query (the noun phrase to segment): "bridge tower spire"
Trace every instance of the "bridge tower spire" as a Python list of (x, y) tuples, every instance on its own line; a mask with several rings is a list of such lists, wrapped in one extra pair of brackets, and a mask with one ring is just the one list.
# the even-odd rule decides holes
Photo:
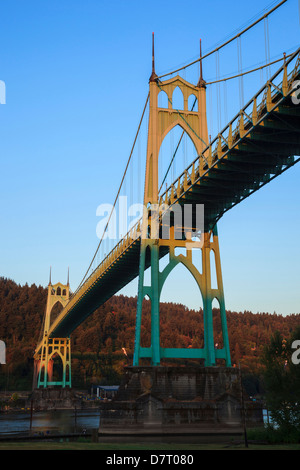
[[(71, 349), (70, 338), (53, 338), (48, 335), (51, 323), (56, 320), (53, 318), (53, 307), (59, 304), (63, 307), (68, 303), (70, 295), (69, 280), (69, 272), (68, 275), (68, 280), (66, 285), (60, 283), (52, 284), (51, 277), (51, 267), (47, 295), (47, 301), (42, 334), (42, 347), (39, 354), (34, 354), (35, 364), (34, 387), (40, 388), (41, 387), (46, 388), (49, 386), (54, 386), (71, 387)], [(62, 375), (61, 380), (53, 381), (53, 360), (57, 354), (62, 362)]]
[(157, 80), (157, 76), (155, 72), (155, 62), (154, 45), (154, 31), (152, 34), (152, 73), (150, 78), (150, 82), (155, 81)]
[[(184, 197), (177, 205), (175, 197), (167, 200), (167, 204), (162, 204), (162, 200), (166, 200), (164, 195), (159, 194), (158, 171), (159, 151), (164, 138), (177, 124), (188, 134), (195, 146), (199, 159), (199, 168), (203, 168), (203, 162), (208, 156), (208, 134), (206, 112), (206, 86), (203, 76), (202, 61), (200, 61), (200, 78), (196, 86), (188, 82), (178, 75), (168, 80), (161, 81), (155, 72), (154, 45), (154, 33), (152, 39), (152, 73), (149, 80), (149, 119), (145, 187), (144, 192), (144, 213), (141, 240), (135, 340), (133, 366), (138, 366), (141, 358), (148, 358), (154, 366), (160, 364), (161, 359), (178, 358), (194, 358), (204, 359), (206, 366), (215, 365), (217, 359), (224, 359), (227, 366), (231, 366), (227, 329), (218, 240), (217, 227), (210, 228), (203, 225), (200, 231), (196, 225), (196, 210), (194, 206), (190, 223), (178, 228), (178, 220), (174, 214), (180, 211), (182, 223), (185, 209)], [(160, 342), (160, 328), (159, 307), (161, 291), (165, 281), (172, 270), (179, 263), (183, 263), (195, 278), (203, 298), (204, 349), (184, 348), (162, 348)], [(146, 295), (151, 299), (151, 346), (145, 348), (141, 344), (142, 305)], [(215, 297), (220, 305), (223, 339), (223, 348), (215, 349), (214, 342), (212, 303)], [(173, 92), (177, 86), (181, 89), (184, 100), (183, 110), (175, 109), (172, 102)], [(215, 257), (215, 268), (217, 276), (217, 288), (212, 290), (210, 254), (213, 250)], [(195, 247), (202, 256), (202, 274), (197, 270), (192, 260), (192, 251)], [(173, 215), (174, 222), (169, 223), (169, 234), (167, 238), (161, 234), (165, 223), (161, 219), (166, 215)], [(158, 107), (158, 96), (161, 91), (166, 92), (168, 99), (168, 109)], [(198, 103), (198, 111), (188, 110), (188, 97), (194, 95)], [(159, 259), (167, 253), (169, 257), (169, 262), (163, 271), (159, 271)], [(150, 286), (145, 284), (144, 273), (149, 266), (151, 271)], [(177, 192), (184, 190), (188, 178), (194, 178), (186, 173), (183, 183), (178, 187)], [(175, 247), (186, 248), (186, 255), (175, 255)], [(180, 230), (181, 240), (175, 235)], [(202, 50), (200, 40), (200, 55), (202, 59)], [(192, 241), (196, 236), (198, 241)]]
[(203, 75), (202, 58), (202, 41), (200, 38), (200, 77), (198, 83), (198, 87), (207, 89), (206, 88), (206, 83), (204, 79), (203, 80)]

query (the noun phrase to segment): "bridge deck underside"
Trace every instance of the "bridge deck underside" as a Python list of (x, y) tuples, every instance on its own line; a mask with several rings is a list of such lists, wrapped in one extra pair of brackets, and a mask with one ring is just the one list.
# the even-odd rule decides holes
[(261, 124), (256, 126), (231, 149), (225, 146), (222, 150), (224, 156), (218, 159), (214, 165), (195, 183), (189, 188), (181, 198), (180, 203), (204, 203), (205, 230), (210, 230), (223, 215), (227, 211), (295, 164), (298, 160), (295, 156), (300, 156), (300, 107), (279, 105), (278, 110), (269, 113), (267, 118), (263, 120)]
[[(136, 239), (131, 245), (101, 277), (91, 286), (89, 290), (85, 291), (82, 297), (79, 301), (60, 323), (56, 329), (52, 331), (50, 336), (55, 337), (64, 337), (69, 336), (71, 332), (99, 307), (105, 303), (110, 298), (121, 289), (138, 276), (139, 270), (140, 239)], [(165, 248), (159, 253), (162, 258), (169, 250)], [(150, 260), (147, 256), (146, 263), (146, 268), (150, 266)]]
[[(293, 104), (290, 95), (284, 98), (279, 94), (273, 99), (278, 99), (278, 106), (269, 112), (265, 111), (263, 119), (258, 121), (255, 126), (250, 120), (245, 123), (243, 136), (236, 135), (230, 150), (225, 142), (220, 155), (212, 161), (210, 168), (204, 168), (201, 175), (198, 173), (193, 183), (189, 179), (187, 187), (175, 202), (181, 204), (187, 203), (204, 204), (205, 226), (207, 230), (211, 229), (224, 213), (287, 169), (294, 165), (298, 160), (295, 156), (300, 155), (300, 105)], [(102, 304), (137, 276), (139, 271), (140, 237), (131, 243), (124, 251), (88, 288), (84, 284), (77, 294), (78, 299), (71, 309), (65, 308), (50, 329), (49, 335), (53, 337), (64, 337), (69, 336), (71, 332)], [(164, 256), (168, 251), (168, 247), (161, 251), (160, 256)]]

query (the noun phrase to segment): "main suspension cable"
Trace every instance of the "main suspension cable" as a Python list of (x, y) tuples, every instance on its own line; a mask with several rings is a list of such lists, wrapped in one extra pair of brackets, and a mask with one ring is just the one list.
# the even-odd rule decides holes
[(272, 13), (285, 3), (287, 2), (287, 0), (283, 0), (277, 5), (269, 11), (263, 15), (257, 20), (237, 34), (222, 44), (211, 51), (204, 55), (203, 55), (201, 59), (199, 58), (183, 66), (172, 71), (159, 76), (157, 77), (160, 79), (169, 75), (176, 73), (189, 67), (208, 57), (223, 48), (242, 35), (259, 23), (266, 18)]
[(148, 102), (149, 100), (150, 94), (149, 92), (144, 106), (144, 107), (140, 121), (138, 127), (132, 147), (127, 163), (126, 167), (123, 174), (122, 178), (116, 197), (111, 211), (107, 222), (105, 227), (101, 238), (97, 248), (88, 268), (84, 276), (75, 293), (77, 292), (83, 283), (86, 277), (89, 272), (92, 265), (96, 257), (104, 237), (104, 235), (107, 229), (112, 215), (114, 210), (121, 190), (126, 174), (135, 146), (140, 130)]
[(286, 56), (268, 63), (256, 68), (228, 77), (217, 80), (206, 82), (206, 85), (209, 85), (225, 81), (240, 77), (254, 72), (270, 66), (283, 60), (286, 58), (286, 59), (293, 55), (293, 53), (286, 55)]

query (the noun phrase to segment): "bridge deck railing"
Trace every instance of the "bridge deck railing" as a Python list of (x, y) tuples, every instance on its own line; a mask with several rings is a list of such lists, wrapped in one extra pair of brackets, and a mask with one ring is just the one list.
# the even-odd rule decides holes
[[(276, 107), (278, 100), (288, 94), (293, 93), (293, 83), (299, 73), (300, 65), (300, 48), (291, 54), (282, 66), (260, 89), (208, 145), (200, 156), (197, 157), (161, 195), (161, 200), (172, 203), (176, 197), (180, 196), (185, 192), (186, 188), (193, 184), (198, 180), (213, 166), (230, 151), (233, 146), (237, 145), (241, 138), (250, 132), (253, 127), (261, 122), (270, 111), (272, 107)], [(285, 78), (284, 75), (286, 69), (286, 85), (284, 82)]]

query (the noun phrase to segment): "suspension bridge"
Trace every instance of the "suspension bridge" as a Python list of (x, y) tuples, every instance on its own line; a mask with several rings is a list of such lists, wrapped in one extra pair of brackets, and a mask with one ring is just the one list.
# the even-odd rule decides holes
[[(113, 207), (115, 208), (120, 195), (142, 124), (148, 107), (148, 125), (145, 180), (142, 215), (98, 263), (97, 259), (113, 219), (113, 211), (109, 216), (96, 252), (77, 290), (70, 295), (69, 284), (52, 284), (49, 280), (47, 305), (40, 339), (35, 352), (37, 388), (55, 385), (71, 387), (71, 357), (70, 334), (95, 310), (134, 279), (138, 277), (138, 294), (133, 366), (138, 366), (141, 359), (148, 359), (153, 366), (160, 365), (161, 361), (175, 358), (202, 359), (206, 366), (214, 366), (219, 359), (231, 366), (217, 227), (217, 223), (225, 213), (295, 165), (300, 159), (300, 107), (298, 98), (300, 79), (300, 47), (272, 62), (266, 45), (266, 64), (246, 71), (241, 70), (240, 39), (244, 33), (269, 17), (284, 1), (275, 7), (222, 45), (202, 56), (201, 43), (198, 60), (162, 76), (156, 75), (153, 36), (152, 53), (152, 72), (149, 82), (149, 91), (129, 159)], [(162, 288), (171, 271), (181, 262), (194, 277), (202, 295), (203, 302), (204, 348), (164, 348), (160, 346), (159, 305)], [(212, 85), (234, 79), (239, 81), (240, 98), (243, 93), (243, 77), (259, 70), (270, 70), (271, 65), (278, 68), (229, 122), (213, 138), (208, 134), (207, 113), (207, 91)], [(238, 44), (239, 74), (206, 83), (203, 73), (205, 59), (234, 41)], [(196, 151), (196, 155), (177, 177), (167, 183), (184, 134), (188, 136)], [(180, 127), (181, 136), (163, 174), (159, 172), (160, 150), (165, 138), (176, 125)], [(142, 307), (145, 296), (151, 300), (151, 345), (143, 348), (141, 340)], [(212, 303), (215, 298), (219, 302), (223, 341), (219, 347), (215, 347), (212, 314)], [(56, 353), (63, 362), (63, 376), (60, 382), (52, 382), (50, 364)], [(196, 85), (191, 83), (179, 74), (195, 63), (200, 66), (200, 77)], [(174, 106), (173, 92), (179, 89), (183, 97), (181, 109)], [(51, 311), (58, 301), (64, 308), (55, 319), (51, 319)], [(197, 219), (197, 207), (204, 207), (203, 217), (200, 228)], [(184, 213), (187, 207), (191, 207), (191, 218), (185, 224)], [(212, 269), (216, 271), (217, 287), (212, 289)], [(160, 271), (159, 259), (168, 258), (166, 266)], [(202, 269), (198, 270), (194, 261), (199, 253)], [(145, 271), (150, 267), (150, 283), (145, 282)], [(159, 106), (160, 95), (166, 95), (165, 106)], [(177, 247), (185, 251), (176, 255)]]

